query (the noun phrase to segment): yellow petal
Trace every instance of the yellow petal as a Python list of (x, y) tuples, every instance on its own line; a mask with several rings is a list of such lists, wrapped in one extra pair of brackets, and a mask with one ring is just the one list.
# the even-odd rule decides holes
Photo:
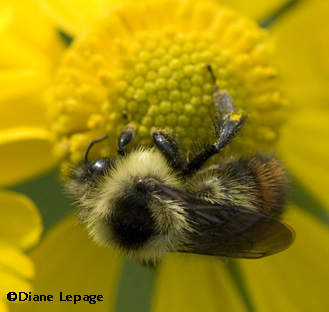
[(49, 76), (44, 72), (26, 68), (22, 69), (1, 70), (0, 73), (0, 129), (13, 128), (11, 127), (38, 126), (46, 127), (46, 106), (40, 94), (44, 91), (49, 81)]
[[(17, 275), (12, 273), (12, 272), (4, 270), (0, 270), (0, 312), (2, 308), (6, 309), (4, 310), (5, 312), (7, 307), (10, 312), (17, 304), (16, 300), (11, 302), (7, 301), (6, 296), (9, 292), (13, 292), (17, 293), (20, 292), (24, 292), (28, 293), (28, 292), (32, 291), (32, 287), (30, 283), (26, 280)], [(1, 299), (6, 299), (4, 300), (6, 301), (1, 303)]]
[[(42, 224), (39, 212), (33, 202), (28, 198), (25, 195), (13, 192), (3, 191), (0, 194), (0, 238), (20, 248), (28, 248), (34, 245), (39, 239), (42, 229)], [(1, 254), (3, 252), (0, 246)]]
[[(1, 267), (0, 271), (2, 270), (27, 279), (31, 279), (34, 275), (34, 267), (32, 261), (15, 246), (4, 241), (0, 239), (0, 267)], [(0, 287), (2, 289), (4, 287)]]
[[(14, 100), (20, 99), (23, 95), (28, 96), (38, 91), (38, 92), (47, 85), (48, 80), (44, 81), (46, 79), (48, 79), (48, 77), (39, 72), (37, 72), (32, 69), (25, 68), (21, 69), (5, 70), (0, 70), (0, 87), (1, 91), (0, 96), (0, 101), (5, 102), (9, 100)], [(5, 106), (4, 102), (1, 106)]]
[[(30, 259), (23, 254), (14, 246), (8, 243), (1, 240), (0, 243), (0, 296), (2, 300), (8, 292), (31, 291), (31, 286), (27, 279), (33, 278), (34, 272), (34, 268), (33, 264)], [(1, 304), (0, 306), (0, 312), (1, 310)]]
[(329, 114), (329, 93), (328, 89), (329, 69), (328, 55), (329, 51), (328, 33), (329, 29), (329, 3), (325, 1), (316, 1), (302, 1), (291, 14), (273, 29), (274, 34), (277, 40), (277, 61), (279, 65), (285, 91), (292, 104), (292, 108), (287, 117), (287, 124), (281, 136), (279, 149), (281, 157), (294, 176), (324, 203), (329, 207), (329, 195), (326, 184), (329, 178), (329, 168), (328, 164), (329, 154), (328, 138), (329, 134), (328, 122)]
[(328, 143), (329, 131), (328, 125), (329, 115), (329, 111), (312, 109), (295, 112), (283, 132), (279, 147), (280, 151), (280, 158), (282, 159), (292, 175), (296, 177), (305, 187), (321, 201), (326, 205), (323, 206), (329, 208), (329, 196), (327, 184), (325, 181), (329, 181), (329, 147)]
[(90, 239), (85, 231), (78, 223), (75, 217), (70, 216), (52, 229), (38, 247), (34, 249), (31, 256), (35, 263), (36, 271), (36, 277), (33, 284), (35, 293), (53, 294), (57, 299), (60, 291), (67, 294), (100, 294), (104, 296), (104, 301), (91, 305), (87, 303), (74, 305), (72, 304), (64, 304), (57, 300), (50, 304), (44, 303), (31, 304), (22, 306), (17, 306), (14, 311), (59, 311), (113, 311), (115, 300), (116, 290), (121, 268), (121, 257), (114, 251), (108, 248), (99, 247)]
[[(33, 53), (36, 58), (39, 54), (39, 63), (42, 63), (44, 59), (50, 59), (54, 57), (58, 57), (57, 53), (61, 53), (62, 47), (62, 43), (52, 22), (44, 12), (39, 3), (39, 0), (3, 0), (0, 4), (0, 16), (4, 17), (0, 29), (0, 34), (2, 45), (0, 50), (10, 51), (14, 54), (26, 58), (28, 51), (28, 56), (33, 55)], [(12, 49), (11, 42), (20, 45), (22, 49), (18, 50)], [(4, 38), (11, 38), (11, 41), (5, 43)], [(5, 64), (6, 68), (9, 64)], [(37, 59), (35, 63), (37, 66)]]
[(0, 51), (0, 63), (1, 69), (18, 68), (32, 68), (45, 71), (50, 69), (51, 64), (49, 62), (47, 55), (37, 50), (31, 45), (5, 32), (6, 33), (0, 33), (0, 39), (2, 44)]
[(257, 311), (329, 311), (328, 291), (329, 269), (328, 265), (329, 255), (329, 236), (328, 229), (324, 227), (299, 210), (298, 208), (294, 208), (287, 216), (287, 221), (296, 230), (296, 240), (290, 249), (279, 254), (261, 260), (253, 261), (241, 261), (242, 267), (246, 276), (246, 280), (255, 304)]
[(329, 4), (327, 1), (316, 0), (312, 1), (302, 1), (291, 13), (288, 18), (285, 19), (272, 30), (277, 42), (277, 59), (286, 93), (298, 109), (305, 108), (319, 109), (321, 107), (328, 111), (328, 106), (329, 94), (328, 89), (329, 67), (328, 52), (329, 54), (329, 41), (325, 39), (328, 37), (329, 25), (328, 15), (329, 13)]
[(24, 279), (10, 272), (4, 270), (0, 270), (0, 296), (4, 298), (5, 294), (11, 291), (17, 292), (22, 291), (31, 291), (31, 286), (29, 282), (28, 282)]
[(8, 309), (5, 303), (3, 298), (0, 298), (0, 312), (8, 312)]
[(289, 0), (272, 0), (268, 1), (256, 0), (251, 1), (237, 0), (218, 0), (219, 2), (227, 5), (248, 16), (257, 20), (258, 20), (265, 17), (272, 12), (288, 1)]
[(23, 0), (5, 0), (0, 2), (0, 40), (1, 44), (0, 55), (0, 128), (32, 126), (34, 127), (39, 126), (45, 127), (46, 126), (44, 92), (50, 81), (51, 73), (61, 54), (63, 49), (63, 45), (57, 32), (53, 25), (40, 8), (36, 0), (27, 1)]
[(7, 29), (10, 24), (10, 23), (12, 19), (13, 11), (12, 13), (12, 8), (8, 6), (5, 6), (0, 8), (0, 32), (2, 32), (6, 29)]
[(44, 7), (48, 13), (60, 27), (69, 33), (74, 35), (78, 34), (85, 28), (104, 15), (106, 11), (115, 0), (73, 0), (69, 1), (61, 0), (43, 0)]
[(174, 311), (172, 312), (185, 311), (194, 312), (205, 311), (209, 312), (214, 311), (245, 311), (245, 310), (237, 291), (223, 263), (219, 259), (214, 258), (190, 255), (173, 254), (166, 257), (159, 270), (157, 278), (152, 311), (159, 312)]
[(0, 185), (5, 185), (17, 183), (17, 182), (31, 177), (51, 168), (55, 163), (55, 159), (52, 154), (52, 147), (50, 134), (46, 130), (37, 128), (18, 128), (14, 129), (4, 130), (0, 131), (0, 173)]

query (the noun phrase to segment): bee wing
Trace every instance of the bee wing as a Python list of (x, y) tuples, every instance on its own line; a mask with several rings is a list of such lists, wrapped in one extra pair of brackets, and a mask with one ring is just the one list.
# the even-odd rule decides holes
[(268, 216), (256, 210), (252, 210), (241, 206), (233, 205), (231, 201), (221, 204), (212, 204), (188, 192), (165, 186), (164, 184), (158, 183), (156, 187), (158, 193), (172, 200), (177, 201), (184, 211), (182, 212), (192, 230), (186, 228), (185, 239), (178, 251), (182, 252), (191, 253), (238, 258), (260, 258), (277, 253), (289, 247), (292, 243), (294, 239), (294, 231), (274, 217)]
[(189, 200), (186, 204), (185, 209), (188, 213), (188, 218), (195, 231), (187, 233), (188, 238), (181, 251), (191, 253), (239, 258), (261, 258), (281, 251), (287, 248), (294, 240), (294, 231), (276, 219), (258, 212), (243, 207), (219, 205), (212, 205), (196, 200), (194, 203)]

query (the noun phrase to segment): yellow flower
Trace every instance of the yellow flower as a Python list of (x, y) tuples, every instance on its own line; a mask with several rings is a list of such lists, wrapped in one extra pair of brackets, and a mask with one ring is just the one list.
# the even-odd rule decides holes
[(9, 185), (32, 177), (41, 172), (54, 166), (55, 160), (51, 152), (51, 140), (49, 131), (47, 131), (46, 110), (44, 103), (44, 91), (48, 85), (55, 65), (62, 49), (57, 33), (51, 24), (34, 1), (1, 1), (0, 8), (0, 39), (2, 44), (0, 51), (0, 114), (1, 118), (0, 129), (0, 150), (2, 161), (0, 165), (1, 174), (0, 179), (0, 185)]
[[(248, 150), (269, 150), (277, 143), (276, 151), (296, 180), (293, 195), (294, 205), (290, 207), (286, 220), (294, 227), (297, 234), (296, 242), (290, 249), (281, 254), (257, 261), (222, 262), (208, 257), (168, 255), (156, 274), (140, 268), (132, 262), (121, 259), (114, 250), (96, 247), (72, 216), (67, 218), (52, 230), (31, 254), (37, 265), (35, 288), (38, 293), (102, 293), (105, 297), (105, 301), (92, 307), (103, 311), (114, 310), (138, 310), (137, 301), (141, 310), (164, 311), (306, 311), (310, 310), (325, 311), (329, 308), (326, 296), (326, 283), (329, 273), (327, 266), (328, 253), (328, 196), (326, 190), (328, 149), (325, 143), (328, 132), (328, 95), (326, 83), (329, 65), (326, 57), (328, 46), (326, 41), (328, 5), (320, 1), (303, 2), (270, 29), (270, 36), (248, 20), (212, 2), (154, 1), (145, 6), (127, 1), (113, 5), (104, 20), (97, 21), (98, 14), (109, 4), (101, 1), (45, 1), (47, 9), (66, 31), (76, 36), (76, 41), (65, 55), (53, 85), (55, 94), (51, 111), (52, 121), (51, 132), (54, 136), (57, 155), (79, 159), (90, 139), (109, 132), (113, 142), (124, 125), (125, 115), (134, 122), (141, 135), (139, 143), (147, 144), (152, 126), (173, 128), (182, 139), (185, 152), (189, 151), (194, 136), (207, 140), (207, 131), (202, 131), (203, 126), (209, 124), (212, 115), (210, 78), (201, 66), (210, 61), (220, 82), (229, 91), (237, 106), (250, 115), (246, 129), (230, 148), (229, 153), (244, 153)], [(270, 65), (267, 49), (273, 36), (277, 43), (276, 63), (280, 70), (282, 88), (292, 104), (287, 107), (277, 91), (275, 69)], [(243, 1), (222, 1), (257, 18), (265, 16), (282, 1), (272, 1), (261, 11), (262, 4), (246, 6)], [(94, 151), (104, 155), (113, 151), (114, 145), (103, 145)], [(22, 310), (45, 309), (45, 305), (30, 305), (13, 307)], [(133, 308), (128, 305), (129, 298), (125, 295), (129, 287), (134, 290)], [(58, 304), (46, 305), (47, 310), (59, 310)], [(71, 311), (73, 306), (60, 304), (60, 308)], [(83, 30), (88, 23), (95, 23), (91, 29)], [(91, 307), (79, 305), (79, 311)], [(191, 119), (198, 127), (190, 128)], [(180, 56), (177, 62), (172, 62), (176, 55)]]
[[(50, 58), (57, 56), (52, 46), (54, 32), (46, 18), (41, 16), (30, 21), (26, 13), (31, 12), (37, 13), (32, 1), (29, 6), (20, 1), (13, 1), (2, 1), (0, 5), (0, 38), (2, 45), (0, 55), (0, 114), (1, 118), (0, 129), (1, 174), (0, 179), (0, 186), (4, 187), (29, 178), (54, 165), (55, 159), (51, 153), (51, 143), (49, 133), (46, 129), (45, 108), (41, 103), (40, 92), (47, 84), (50, 68), (53, 64)], [(23, 291), (32, 291), (31, 283), (35, 274), (34, 265), (31, 259), (24, 254), (25, 250), (31, 249), (38, 241), (41, 234), (42, 227), (40, 214), (33, 202), (24, 195), (15, 192), (0, 190), (0, 311), (8, 311), (6, 296), (8, 292)], [(36, 34), (35, 29), (41, 25), (45, 25)], [(46, 51), (48, 57), (43, 57)], [(39, 160), (35, 156), (38, 152)]]
[(24, 195), (13, 192), (5, 191), (0, 191), (0, 204), (1, 208), (0, 213), (0, 312), (7, 311), (7, 304), (6, 299), (7, 293), (12, 292), (24, 291), (27, 292), (32, 290), (31, 282), (35, 274), (34, 265), (31, 260), (22, 251), (30, 248), (37, 243), (40, 236), (42, 227), (39, 213), (33, 202)]
[[(175, 12), (169, 8), (175, 5), (169, 1), (157, 1), (155, 5), (130, 3), (119, 4), (100, 22), (80, 39), (77, 39), (73, 46), (64, 57), (55, 82), (52, 118), (52, 129), (56, 136), (56, 151), (61, 155), (69, 154), (71, 160), (76, 161), (81, 159), (86, 147), (91, 140), (107, 133), (110, 138), (101, 151), (102, 156), (113, 154), (116, 149), (116, 138), (128, 122), (134, 123), (138, 134), (133, 143), (146, 145), (151, 143), (151, 134), (157, 129), (170, 128), (180, 139), (180, 147), (189, 152), (195, 142), (214, 141), (212, 118), (216, 113), (212, 98), (213, 88), (210, 75), (205, 66), (210, 63), (217, 77), (218, 84), (234, 98), (235, 105), (248, 114), (248, 120), (241, 135), (231, 144), (229, 152), (241, 153), (271, 150), (278, 137), (278, 132), (284, 118), (283, 101), (276, 87), (276, 71), (268, 62), (268, 37), (266, 32), (258, 28), (256, 24), (212, 2), (192, 4), (177, 2)], [(166, 16), (159, 17), (160, 11), (167, 12)], [(191, 130), (186, 133), (186, 127)]]

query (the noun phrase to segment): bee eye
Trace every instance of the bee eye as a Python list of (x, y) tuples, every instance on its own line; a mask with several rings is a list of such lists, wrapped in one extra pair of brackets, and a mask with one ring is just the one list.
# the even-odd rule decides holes
[(114, 160), (109, 158), (101, 158), (103, 159), (99, 159), (92, 163), (90, 165), (88, 168), (88, 173), (93, 176), (96, 176), (104, 174), (104, 172), (113, 166), (114, 162)]

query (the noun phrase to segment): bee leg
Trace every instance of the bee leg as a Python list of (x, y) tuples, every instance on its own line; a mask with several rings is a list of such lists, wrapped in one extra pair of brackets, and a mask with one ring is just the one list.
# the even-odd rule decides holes
[(131, 142), (135, 135), (135, 130), (133, 126), (129, 124), (125, 129), (119, 136), (118, 141), (118, 153), (119, 155), (124, 156), (126, 153), (126, 146)]
[(233, 103), (232, 99), (226, 91), (220, 91), (216, 83), (216, 78), (210, 65), (207, 65), (207, 69), (208, 69), (213, 79), (214, 85), (214, 92), (213, 96), (215, 105), (220, 117), (218, 123), (218, 118), (216, 118), (215, 128), (218, 140), (214, 144), (208, 145), (193, 159), (189, 162), (183, 171), (183, 175), (189, 175), (200, 169), (203, 164), (210, 158), (214, 155), (218, 153), (228, 144), (238, 131), (245, 120), (245, 116), (242, 116), (242, 114), (236, 112)]
[(185, 166), (185, 162), (179, 151), (177, 144), (173, 138), (166, 134), (160, 131), (155, 131), (152, 135), (153, 142), (165, 157), (173, 169), (180, 170), (182, 170)]
[(224, 91), (220, 91), (218, 86), (216, 82), (216, 78), (212, 69), (211, 65), (208, 64), (206, 67), (210, 74), (212, 78), (213, 82), (213, 91), (214, 89), (213, 95), (213, 99), (217, 110), (220, 115), (225, 117), (227, 115), (234, 113), (236, 113), (235, 110), (233, 102), (227, 91), (223, 90)]
[(218, 116), (215, 120), (215, 126), (216, 134), (219, 140), (215, 144), (217, 145), (217, 149), (221, 149), (227, 145), (237, 132), (244, 121), (246, 117), (239, 113), (235, 109), (232, 99), (226, 91), (220, 91), (218, 86), (216, 83), (216, 78), (213, 71), (211, 66), (207, 64), (207, 68), (213, 80), (213, 86), (214, 90), (213, 97)]

